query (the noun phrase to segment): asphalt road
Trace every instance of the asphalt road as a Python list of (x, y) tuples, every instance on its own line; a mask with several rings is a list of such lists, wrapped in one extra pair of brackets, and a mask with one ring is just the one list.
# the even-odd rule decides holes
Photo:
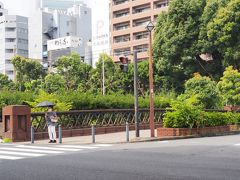
[[(62, 154), (52, 154), (45, 156), (27, 158), (16, 160), (0, 160), (0, 179), (3, 180), (76, 180), (163, 180), (240, 180), (240, 134), (233, 136), (188, 139), (182, 140), (168, 141), (125, 144), (116, 144), (112, 146), (91, 149), (87, 149), (80, 151), (69, 151)], [(0, 152), (2, 148), (7, 146), (0, 145)], [(51, 147), (58, 146), (53, 144)], [(8, 147), (14, 147), (9, 145)]]

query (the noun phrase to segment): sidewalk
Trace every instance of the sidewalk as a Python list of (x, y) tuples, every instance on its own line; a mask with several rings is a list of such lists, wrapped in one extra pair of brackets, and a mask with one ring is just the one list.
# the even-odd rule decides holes
[[(105, 144), (109, 144), (126, 143), (126, 133), (124, 132), (117, 132), (119, 133), (114, 133), (98, 135), (95, 136), (95, 141), (96, 143)], [(129, 134), (129, 138), (130, 142), (139, 142), (143, 141), (160, 140), (159, 138), (150, 138), (150, 130), (140, 130), (140, 138), (136, 138), (135, 135), (135, 131), (130, 131)], [(92, 142), (92, 136), (77, 136), (79, 137), (75, 137), (63, 138), (62, 141), (63, 144), (91, 144)], [(48, 141), (50, 140), (39, 140), (34, 142), (36, 144), (48, 144)], [(31, 142), (20, 142), (17, 144), (28, 144)], [(155, 137), (157, 134), (156, 133), (155, 131)]]

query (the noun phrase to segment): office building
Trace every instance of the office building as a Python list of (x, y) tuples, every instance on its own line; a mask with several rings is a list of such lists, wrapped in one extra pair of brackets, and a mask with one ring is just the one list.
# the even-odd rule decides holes
[(134, 51), (138, 51), (138, 59), (141, 60), (148, 59), (148, 55), (149, 39), (148, 33), (146, 29), (147, 24), (151, 21), (155, 22), (158, 15), (161, 11), (167, 10), (168, 4), (168, 0), (111, 0), (110, 7), (110, 23), (111, 41), (110, 39), (111, 47), (111, 53), (115, 61), (118, 61), (119, 56), (123, 56), (130, 53)]
[(85, 49), (92, 37), (91, 30), (91, 9), (81, 2), (80, 4), (76, 4), (66, 10), (60, 9), (43, 8), (39, 8), (35, 13), (30, 16), (29, 21), (29, 57), (33, 59), (37, 59), (45, 61), (49, 60), (49, 54), (47, 50), (47, 41), (64, 37), (69, 36), (79, 37), (82, 41), (81, 46), (74, 48), (69, 51), (69, 49), (61, 50), (58, 52), (53, 52), (54, 56), (50, 57), (55, 61), (59, 56), (64, 55), (68, 55), (72, 51), (79, 53), (82, 59), (85, 60)]
[(0, 3), (0, 15), (1, 13), (0, 20), (0, 73), (7, 75), (10, 79), (14, 80), (14, 69), (11, 60), (14, 56), (15, 55), (19, 55), (27, 58), (28, 56), (28, 18), (22, 16), (12, 15), (8, 15), (6, 9), (5, 11), (2, 3)]

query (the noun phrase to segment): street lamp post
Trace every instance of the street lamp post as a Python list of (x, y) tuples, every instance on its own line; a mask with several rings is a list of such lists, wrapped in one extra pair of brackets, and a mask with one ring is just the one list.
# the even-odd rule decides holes
[(153, 69), (152, 52), (152, 31), (154, 28), (154, 24), (150, 21), (146, 27), (149, 33), (149, 83), (150, 99), (150, 116), (149, 121), (150, 119), (150, 125), (151, 137), (154, 137), (155, 126), (154, 119), (154, 98), (153, 81)]

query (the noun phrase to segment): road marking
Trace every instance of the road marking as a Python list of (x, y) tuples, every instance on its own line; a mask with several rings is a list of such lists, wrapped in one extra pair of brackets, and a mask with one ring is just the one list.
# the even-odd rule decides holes
[(37, 153), (52, 154), (56, 154), (65, 153), (61, 151), (56, 151), (42, 150), (29, 149), (21, 148), (0, 148), (0, 150), (4, 150), (17, 151), (32, 152)]
[(113, 145), (107, 144), (97, 144), (93, 146), (102, 147), (111, 147)]
[(34, 153), (29, 153), (17, 152), (5, 151), (1, 151), (0, 149), (0, 155), (4, 154), (13, 155), (27, 156), (34, 157), (44, 156), (46, 154), (40, 154), (36, 153), (32, 154)]
[(234, 146), (240, 146), (240, 144), (234, 144)]
[(70, 148), (83, 149), (95, 149), (99, 147), (87, 146), (73, 145), (61, 145), (63, 146), (59, 146), (62, 147)]
[(12, 156), (8, 156), (0, 155), (0, 159), (11, 160), (15, 160), (22, 159), (25, 157), (18, 157), (14, 156), (16, 157)]
[(55, 147), (49, 147), (35, 146), (30, 146), (21, 145), (17, 146), (17, 147), (33, 149), (38, 149), (53, 150), (68, 151), (79, 151), (82, 149), (71, 149), (67, 148)]

